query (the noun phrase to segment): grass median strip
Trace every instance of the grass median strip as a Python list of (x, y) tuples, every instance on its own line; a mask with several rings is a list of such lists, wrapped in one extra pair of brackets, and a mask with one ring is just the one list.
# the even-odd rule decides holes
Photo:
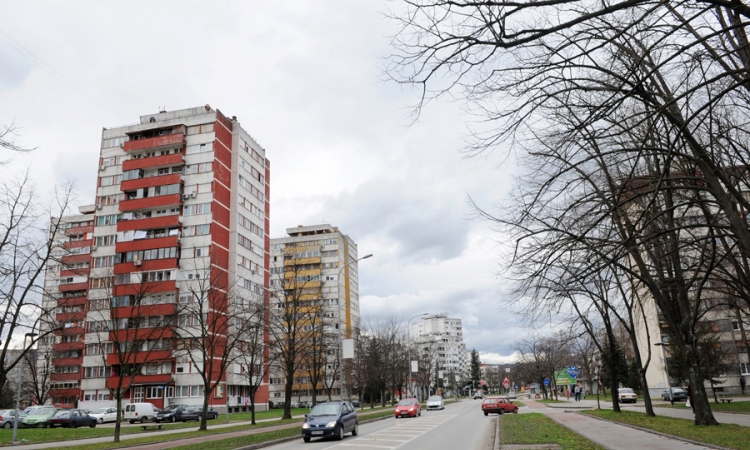
[[(746, 401), (736, 402), (736, 401), (728, 404), (726, 403), (718, 403), (711, 402), (710, 404), (712, 411), (721, 412), (733, 412), (750, 413), (750, 401)], [(685, 402), (675, 402), (674, 408), (690, 409)], [(659, 404), (655, 407), (666, 408), (670, 408), (673, 407), (669, 404)]]
[(500, 444), (517, 444), (524, 445), (556, 443), (564, 449), (577, 450), (604, 450), (603, 448), (580, 435), (557, 423), (540, 413), (532, 413), (528, 414), (505, 414), (499, 417), (500, 435)]
[(690, 420), (660, 416), (649, 417), (644, 413), (629, 411), (623, 411), (619, 413), (609, 410), (593, 410), (581, 412), (616, 422), (632, 425), (691, 440), (727, 448), (738, 449), (750, 449), (750, 442), (748, 442), (748, 428), (733, 424), (721, 424), (717, 426), (697, 426)]

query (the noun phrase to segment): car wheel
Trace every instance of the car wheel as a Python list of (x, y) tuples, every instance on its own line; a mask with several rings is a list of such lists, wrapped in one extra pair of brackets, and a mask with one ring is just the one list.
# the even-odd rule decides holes
[(358, 434), (358, 423), (355, 423), (355, 425), (352, 431), (352, 436), (357, 436)]
[(488, 412), (485, 411), (484, 414), (486, 416), (488, 416)]
[(395, 415), (395, 419), (398, 419), (399, 417), (399, 415)]
[(104, 422), (103, 418), (100, 418), (98, 421), (99, 424), (103, 424)]
[(513, 413), (516, 414), (518, 413), (518, 408), (516, 408), (518, 407), (514, 408)]
[(92, 422), (90, 425), (90, 428), (95, 428), (97, 424), (96, 422)]
[(344, 427), (342, 423), (341, 426), (339, 428), (339, 432), (337, 438), (339, 440), (343, 440), (345, 432), (344, 431)]
[(147, 417), (142, 417), (140, 420), (141, 423), (146, 423), (147, 421)]
[(8, 429), (9, 429), (13, 426), (12, 425), (10, 422), (5, 422), (3, 425), (3, 428)]
[(129, 420), (130, 425), (131, 424), (134, 424), (135, 422), (135, 420)]
[(500, 409), (498, 413), (499, 415), (503, 415), (504, 414), (504, 410)]
[(418, 416), (421, 416), (421, 409), (418, 413)]
[(44, 423), (43, 426), (43, 428), (50, 428), (50, 424), (48, 423)]
[(309, 443), (311, 439), (310, 437), (303, 437), (303, 441), (306, 443)]

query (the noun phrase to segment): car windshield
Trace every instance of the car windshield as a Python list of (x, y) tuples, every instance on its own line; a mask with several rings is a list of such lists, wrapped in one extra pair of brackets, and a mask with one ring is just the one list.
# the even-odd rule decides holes
[(410, 406), (415, 404), (417, 402), (413, 399), (404, 399), (400, 401), (399, 400), (398, 406)]
[(61, 411), (57, 413), (56, 413), (54, 417), (57, 418), (64, 418), (69, 416), (70, 412), (68, 411)]
[(316, 405), (311, 411), (310, 416), (313, 417), (334, 415), (338, 415), (340, 410), (340, 404), (322, 404), (320, 405)]
[(491, 398), (486, 398), (488, 399), (484, 399), (483, 403), (486, 404), (493, 403), (497, 403), (498, 401), (497, 399)]
[(672, 392), (677, 393), (682, 393), (687, 392), (683, 389), (679, 388), (674, 388), (673, 387)]
[(31, 415), (48, 415), (53, 413), (55, 411), (51, 409), (39, 409), (31, 413)]
[(441, 399), (441, 397), (437, 396), (432, 396), (428, 398), (428, 402), (439, 402)]
[(166, 412), (170, 412), (178, 408), (180, 406), (168, 406), (161, 411)]
[(107, 412), (107, 408), (99, 408), (92, 411), (91, 414), (103, 414)]
[(634, 391), (630, 388), (621, 388), (617, 390), (621, 393), (630, 394), (634, 394)]

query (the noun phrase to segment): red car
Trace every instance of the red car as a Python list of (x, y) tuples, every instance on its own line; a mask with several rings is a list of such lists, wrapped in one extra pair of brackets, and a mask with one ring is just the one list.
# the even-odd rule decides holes
[(506, 413), (518, 413), (518, 407), (509, 400), (505, 398), (485, 398), (481, 405), (482, 410), (485, 416), (491, 413), (501, 414)]
[(409, 416), (414, 417), (421, 416), (421, 405), (417, 399), (410, 398), (408, 399), (402, 399), (396, 406), (394, 413), (397, 420), (400, 417), (405, 417)]

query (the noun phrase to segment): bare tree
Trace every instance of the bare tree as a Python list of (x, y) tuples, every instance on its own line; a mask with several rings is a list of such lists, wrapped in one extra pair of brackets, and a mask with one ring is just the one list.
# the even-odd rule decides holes
[[(44, 291), (44, 272), (46, 265), (59, 262), (66, 252), (57, 244), (57, 239), (63, 231), (62, 217), (67, 214), (74, 197), (75, 185), (69, 184), (56, 191), (52, 206), (43, 209), (35, 200), (36, 192), (27, 172), (19, 179), (7, 178), (0, 185), (0, 337), (0, 360), (5, 361), (0, 367), (0, 387), (5, 386), (9, 372), (24, 362), (29, 349), (39, 341), (52, 336), (58, 329), (58, 325), (40, 329), (40, 321), (54, 317), (54, 310), (45, 309), (42, 299), (49, 294)], [(14, 338), (26, 333), (36, 333), (27, 347), (20, 352), (13, 352)]]
[(249, 396), (252, 400), (251, 409), (251, 420), (252, 424), (256, 423), (255, 397), (263, 383), (267, 381), (271, 368), (275, 363), (269, 351), (267, 324), (269, 320), (269, 309), (264, 299), (243, 304), (244, 313), (241, 318), (248, 323), (242, 328), (243, 335), (238, 345), (238, 357), (236, 361), (241, 367), (241, 372), (247, 380), (249, 385)]
[[(20, 153), (32, 152), (36, 148), (30, 148), (24, 147), (16, 143), (16, 138), (18, 137), (20, 129), (13, 121), (8, 125), (0, 126), (0, 148), (13, 152)], [(0, 160), (0, 165), (7, 165), (10, 160)]]
[(27, 353), (25, 357), (25, 362), (30, 374), (30, 387), (34, 404), (43, 405), (50, 399), (51, 379), (51, 375), (55, 372), (52, 363), (52, 352), (47, 351), (39, 354), (37, 359), (37, 353)]

